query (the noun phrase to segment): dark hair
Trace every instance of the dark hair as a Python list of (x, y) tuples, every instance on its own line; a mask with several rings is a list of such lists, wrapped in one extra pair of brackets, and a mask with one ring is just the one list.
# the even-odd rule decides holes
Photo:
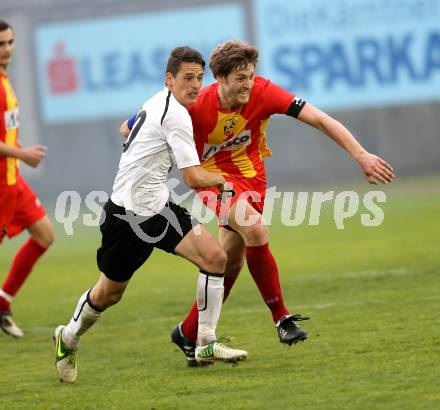
[(181, 64), (185, 62), (190, 63), (196, 63), (201, 65), (204, 70), (205, 66), (205, 62), (200, 52), (187, 46), (181, 46), (173, 49), (171, 53), (167, 63), (166, 72), (170, 72), (175, 78), (181, 67)]
[(255, 47), (237, 40), (228, 40), (218, 45), (211, 54), (209, 66), (215, 78), (219, 75), (225, 77), (234, 70), (243, 67), (245, 67), (249, 64), (257, 65), (259, 53)]
[(12, 28), (12, 27), (9, 23), (5, 21), (0, 19), (0, 31), (4, 31), (10, 28), (11, 30)]

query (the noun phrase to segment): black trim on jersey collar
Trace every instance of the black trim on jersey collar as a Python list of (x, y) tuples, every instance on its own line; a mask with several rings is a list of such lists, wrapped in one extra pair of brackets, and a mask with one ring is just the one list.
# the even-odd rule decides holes
[(170, 98), (171, 96), (171, 91), (169, 91), (166, 99), (166, 103), (165, 108), (163, 114), (161, 118), (161, 124), (162, 126), (163, 122), (168, 110)]

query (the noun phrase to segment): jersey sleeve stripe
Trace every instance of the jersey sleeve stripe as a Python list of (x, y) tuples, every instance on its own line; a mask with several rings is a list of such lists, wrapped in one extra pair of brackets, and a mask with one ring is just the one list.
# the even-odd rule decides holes
[(170, 98), (171, 96), (171, 91), (168, 91), (168, 96), (167, 94), (165, 108), (163, 114), (161, 118), (161, 125), (162, 125), (166, 115), (168, 111)]
[[(18, 159), (11, 157), (6, 157), (6, 185), (12, 185), (16, 184), (17, 180), (18, 166)], [(15, 95), (11, 85), (8, 78), (2, 77), (1, 80), (5, 93), (6, 103), (6, 107), (7, 111), (11, 111), (17, 108), (17, 103)], [(10, 146), (16, 146), (17, 144), (18, 129), (14, 127), (9, 129), (7, 124), (5, 124), (5, 143)]]

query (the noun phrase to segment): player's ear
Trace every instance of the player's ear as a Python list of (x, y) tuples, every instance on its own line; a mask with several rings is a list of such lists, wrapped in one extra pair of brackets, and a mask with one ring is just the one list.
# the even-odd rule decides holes
[(165, 81), (166, 86), (168, 87), (172, 87), (173, 83), (174, 77), (173, 77), (171, 72), (166, 72)]

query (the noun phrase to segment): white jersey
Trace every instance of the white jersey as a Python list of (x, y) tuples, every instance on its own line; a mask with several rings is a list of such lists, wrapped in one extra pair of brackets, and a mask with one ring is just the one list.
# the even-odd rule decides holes
[(126, 143), (119, 165), (119, 169), (115, 179), (111, 199), (115, 204), (142, 216), (151, 216), (159, 213), (164, 207), (169, 197), (169, 191), (166, 185), (168, 174), (174, 164), (180, 169), (200, 164), (193, 137), (193, 129), (190, 116), (186, 108), (177, 101), (168, 88), (164, 89), (145, 102), (138, 113), (134, 124)]

